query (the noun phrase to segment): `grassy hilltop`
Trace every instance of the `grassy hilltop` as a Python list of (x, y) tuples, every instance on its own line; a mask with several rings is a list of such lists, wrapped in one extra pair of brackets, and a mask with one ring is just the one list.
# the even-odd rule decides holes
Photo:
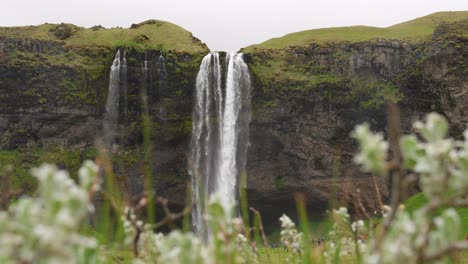
[(157, 20), (149, 20), (138, 24), (134, 24), (129, 28), (112, 28), (108, 29), (97, 26), (88, 29), (70, 24), (45, 24), (37, 26), (15, 27), (0, 27), (0, 37), (17, 38), (26, 38), (47, 41), (60, 41), (69, 46), (103, 46), (113, 48), (118, 48), (123, 47), (141, 50), (150, 49), (162, 49), (193, 53), (205, 52), (207, 49), (206, 45), (192, 35), (192, 33), (174, 24), (168, 22)]
[[(457, 11), (453, 12), (440, 12), (384, 28), (365, 26), (361, 26), (339, 27), (316, 29), (292, 33), (281, 37), (268, 40), (262, 43), (245, 48), (246, 53), (256, 49), (279, 49), (291, 46), (303, 46), (313, 42), (315, 43), (348, 41), (351, 42), (357, 42), (375, 39), (398, 39), (416, 42), (429, 39), (437, 26), (442, 22), (451, 23), (461, 21), (465, 24), (468, 24), (468, 11)], [(467, 36), (467, 32), (460, 31), (463, 36)]]

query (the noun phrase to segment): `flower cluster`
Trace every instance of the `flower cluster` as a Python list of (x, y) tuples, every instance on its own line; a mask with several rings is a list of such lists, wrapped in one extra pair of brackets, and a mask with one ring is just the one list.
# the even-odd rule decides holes
[(438, 114), (433, 113), (427, 116), (426, 123), (418, 122), (414, 124), (415, 129), (421, 134), (425, 141), (421, 142), (413, 135), (402, 137), (401, 146), (406, 168), (420, 174), (420, 185), (427, 197), (443, 197), (449, 194), (459, 194), (465, 192), (468, 188), (468, 148), (468, 129), (465, 133), (465, 142), (457, 141), (446, 137), (448, 133), (448, 124), (447, 120)]
[(138, 243), (138, 249), (139, 255), (134, 263), (166, 263), (170, 264), (183, 263), (216, 263), (216, 261), (221, 259), (229, 263), (258, 263), (257, 257), (252, 247), (241, 233), (243, 227), (241, 218), (231, 218), (231, 213), (222, 206), (219, 199), (213, 198), (208, 205), (208, 213), (205, 217), (210, 228), (210, 236), (206, 242), (191, 232), (183, 232), (175, 230), (166, 235), (159, 233), (155, 234), (149, 226), (144, 226), (141, 222), (137, 221), (129, 208), (130, 220), (124, 220), (126, 235), (133, 239), (136, 231), (134, 226), (130, 221), (137, 222), (139, 226), (143, 226)]
[[(414, 135), (402, 136), (400, 143), (403, 166), (408, 172), (418, 176), (420, 185), (429, 204), (410, 213), (400, 206), (397, 210), (393, 219), (389, 219), (391, 210), (384, 208), (385, 212), (384, 217), (390, 224), (382, 239), (365, 258), (365, 263), (421, 263), (433, 257), (445, 264), (447, 260), (443, 253), (448, 248), (456, 242), (460, 229), (460, 218), (456, 211), (449, 207), (459, 204), (468, 204), (466, 197), (468, 189), (468, 130), (464, 132), (465, 141), (458, 141), (447, 137), (449, 125), (445, 118), (435, 113), (427, 115), (426, 122), (415, 122), (414, 127), (421, 136), (422, 141)], [(355, 160), (367, 171), (380, 174), (386, 173), (385, 160), (387, 143), (383, 140), (381, 135), (371, 133), (367, 126), (359, 126), (352, 135), (360, 142), (360, 151)]]
[(92, 161), (87, 161), (79, 171), (80, 185), (78, 185), (71, 179), (66, 171), (58, 170), (56, 166), (46, 164), (31, 171), (38, 181), (38, 197), (25, 197), (21, 198), (5, 212), (0, 212), (0, 263), (91, 263), (96, 262), (97, 240), (78, 234), (78, 229), (87, 216), (89, 208), (88, 190), (91, 188), (93, 180), (97, 172), (97, 167)]
[(239, 261), (240, 259), (240, 263), (245, 263), (254, 264), (259, 263), (258, 256), (256, 250), (248, 240), (243, 234), (239, 234), (238, 233), (236, 241), (238, 251), (240, 255)]
[(303, 234), (297, 231), (295, 225), (295, 224), (287, 215), (283, 214), (279, 219), (281, 223), (281, 232), (280, 232), (282, 244), (290, 251), (294, 253), (301, 253), (302, 251), (303, 238)]
[[(155, 262), (163, 264), (188, 263), (201, 264), (206, 263), (210, 263), (210, 249), (204, 246), (203, 242), (191, 232), (183, 233), (177, 230), (165, 236), (161, 234), (151, 234), (152, 241), (149, 241), (148, 238), (143, 237), (142, 244), (144, 247), (153, 246), (158, 252), (157, 257), (157, 261), (155, 261), (154, 255), (147, 259), (146, 263), (151, 263)], [(146, 232), (146, 236), (151, 235)]]
[[(432, 219), (421, 210), (416, 211), (412, 214), (405, 212), (401, 206), (392, 224), (391, 229), (378, 250), (371, 252), (367, 257), (365, 262), (369, 264), (378, 263), (416, 263), (421, 260), (420, 252), (423, 248), (423, 257), (432, 255), (450, 246), (450, 244), (456, 241), (460, 230), (460, 220), (458, 215), (454, 209), (450, 208), (445, 210), (438, 216)], [(432, 229), (427, 228), (433, 225)]]
[(342, 207), (337, 210), (333, 210), (333, 219), (334, 221), (332, 229), (329, 233), (329, 240), (326, 244), (326, 250), (324, 253), (326, 258), (330, 261), (330, 256), (337, 256), (355, 255), (358, 250), (360, 253), (365, 252), (367, 247), (366, 241), (367, 233), (367, 229), (363, 220), (358, 220), (351, 223), (349, 214), (347, 208)]
[(370, 130), (369, 124), (365, 123), (364, 124), (357, 126), (351, 135), (354, 138), (358, 141), (360, 147), (360, 151), (355, 157), (355, 162), (363, 166), (366, 171), (372, 172), (376, 174), (381, 175), (385, 174), (386, 170), (386, 160), (388, 148), (388, 143), (383, 140), (383, 135), (380, 133), (372, 133)]

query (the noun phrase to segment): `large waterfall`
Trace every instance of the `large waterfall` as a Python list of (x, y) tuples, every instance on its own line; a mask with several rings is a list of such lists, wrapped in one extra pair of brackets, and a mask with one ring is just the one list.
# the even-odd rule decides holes
[(235, 205), (238, 194), (237, 190), (239, 176), (245, 168), (248, 143), (248, 130), (250, 119), (250, 78), (247, 65), (244, 63), (242, 54), (233, 53), (226, 56), (226, 67), (224, 76), (221, 65), (219, 53), (213, 52), (205, 56), (202, 61), (196, 82), (195, 104), (193, 114), (193, 122), (191, 148), (191, 166), (190, 170), (192, 177), (192, 219), (194, 230), (198, 235), (205, 237), (209, 234), (203, 217), (208, 199), (214, 195), (218, 196), (222, 204), (226, 209), (230, 209)]
[(117, 125), (119, 109), (119, 100), (120, 90), (119, 92), (120, 84), (120, 50), (118, 50), (113, 61), (110, 72), (109, 86), (104, 119), (104, 142), (109, 150), (110, 150), (115, 139), (117, 131)]

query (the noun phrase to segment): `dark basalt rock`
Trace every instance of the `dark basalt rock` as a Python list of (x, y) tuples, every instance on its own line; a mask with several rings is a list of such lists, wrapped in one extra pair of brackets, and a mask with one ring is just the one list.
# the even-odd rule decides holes
[[(334, 197), (342, 204), (351, 208), (352, 212), (359, 213), (364, 207), (370, 215), (379, 208), (377, 194), (379, 192), (384, 203), (388, 201), (388, 179), (376, 178), (364, 173), (353, 163), (353, 157), (356, 152), (356, 144), (348, 135), (357, 124), (369, 122), (374, 130), (386, 133), (385, 105), (368, 108), (362, 107), (360, 102), (372, 97), (347, 99), (355, 88), (345, 81), (357, 77), (367, 80), (378, 79), (393, 83), (403, 96), (399, 103), (404, 133), (412, 132), (412, 123), (423, 118), (428, 112), (437, 111), (449, 119), (452, 137), (461, 137), (468, 121), (468, 80), (466, 72), (468, 68), (468, 39), (459, 37), (447, 39), (438, 37), (434, 40), (416, 44), (395, 40), (383, 40), (354, 43), (330, 43), (326, 46), (312, 45), (307, 48), (292, 48), (281, 50), (262, 50), (245, 54), (246, 61), (253, 70), (253, 103), (254, 113), (251, 125), (251, 144), (247, 166), (249, 198), (252, 207), (263, 208), (268, 212), (264, 219), (269, 223), (275, 223), (284, 211), (295, 207), (294, 192), (302, 192), (306, 194), (309, 209), (315, 216), (327, 209), (330, 199)], [(277, 65), (286, 61), (281, 74), (291, 75), (299, 69), (306, 75), (334, 74), (336, 81), (320, 84), (293, 81), (272, 76), (268, 78), (256, 76), (257, 65)]]

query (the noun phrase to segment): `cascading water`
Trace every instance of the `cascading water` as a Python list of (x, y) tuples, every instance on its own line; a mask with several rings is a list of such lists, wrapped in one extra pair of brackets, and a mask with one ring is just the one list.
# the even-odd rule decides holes
[(235, 197), (235, 188), (237, 184), (238, 174), (245, 168), (246, 158), (246, 151), (248, 143), (248, 126), (250, 122), (250, 79), (247, 66), (242, 59), (242, 54), (231, 54), (228, 65), (226, 85), (226, 92), (223, 112), (221, 136), (220, 155), (221, 160), (218, 173), (216, 190), (220, 195), (222, 204), (228, 207), (233, 205)]
[(123, 107), (122, 105), (123, 110), (123, 114), (126, 116), (128, 112), (128, 91), (127, 76), (127, 72), (128, 72), (127, 68), (126, 51), (124, 51), (124, 53), (121, 66), (121, 76), (120, 78), (121, 84)]
[(160, 86), (165, 86), (165, 83), (167, 79), (167, 73), (166, 69), (165, 58), (161, 55), (160, 55), (156, 63), (158, 75), (159, 75), (159, 80)]
[(203, 219), (207, 201), (213, 195), (217, 195), (225, 209), (230, 210), (235, 204), (237, 195), (236, 191), (239, 175), (245, 168), (246, 160), (246, 153), (248, 146), (248, 128), (250, 120), (250, 78), (247, 65), (243, 61), (242, 54), (233, 53), (226, 56), (226, 76), (224, 86), (222, 80), (222, 72), (219, 53), (213, 52), (204, 57), (201, 64), (196, 83), (196, 92), (193, 116), (192, 141), (191, 140), (192, 162), (190, 172), (192, 176), (192, 219), (194, 231), (201, 236), (207, 238), (209, 232)]
[[(156, 67), (159, 80), (158, 83), (158, 96), (161, 101), (161, 98), (167, 94), (167, 73), (166, 69), (165, 58), (161, 55), (160, 54), (156, 63)], [(158, 116), (162, 119), (163, 123), (166, 118), (166, 109), (163, 103), (160, 103), (159, 106), (158, 112), (159, 112)]]
[(147, 51), (145, 54), (145, 59), (142, 66), (142, 84), (141, 95), (142, 105), (143, 111), (145, 115), (148, 115), (148, 87), (151, 87), (151, 79), (149, 74), (150, 72), (149, 70), (147, 56), (148, 58)]
[(110, 72), (109, 85), (108, 94), (106, 104), (106, 108), (103, 127), (104, 127), (104, 142), (109, 150), (110, 150), (115, 139), (117, 131), (118, 112), (119, 108), (120, 69), (120, 50), (118, 50), (112, 64)]

